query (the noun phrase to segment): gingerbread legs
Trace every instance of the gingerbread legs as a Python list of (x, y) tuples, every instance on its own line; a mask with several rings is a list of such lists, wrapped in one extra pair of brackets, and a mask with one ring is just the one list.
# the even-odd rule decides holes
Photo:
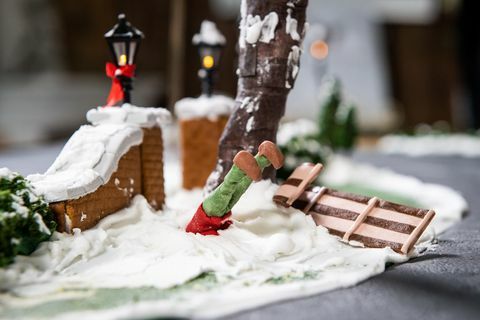
[(210, 234), (216, 234), (216, 230), (227, 228), (231, 222), (225, 221), (231, 213), (231, 210), (248, 188), (253, 181), (258, 181), (261, 177), (261, 172), (268, 166), (272, 165), (276, 168), (283, 166), (283, 156), (274, 143), (265, 140), (259, 147), (259, 152), (255, 157), (246, 151), (242, 151), (237, 154), (234, 159), (234, 164), (231, 169), (226, 175), (224, 180), (202, 203), (187, 227), (187, 232), (200, 233), (205, 235)]

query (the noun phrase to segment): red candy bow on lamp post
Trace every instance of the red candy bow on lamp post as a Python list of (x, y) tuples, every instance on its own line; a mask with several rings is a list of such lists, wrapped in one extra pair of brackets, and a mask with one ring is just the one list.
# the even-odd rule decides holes
[(133, 88), (132, 81), (136, 67), (135, 62), (136, 54), (140, 45), (141, 39), (144, 38), (143, 33), (131, 25), (126, 19), (125, 14), (118, 14), (118, 23), (109, 31), (104, 36), (110, 48), (115, 63), (108, 62), (106, 65), (106, 75), (112, 79), (112, 86), (108, 97), (106, 106), (114, 106), (120, 102), (127, 103), (131, 103), (131, 97), (130, 92)]
[(112, 79), (112, 83), (106, 106), (113, 106), (121, 101), (128, 102), (131, 101), (126, 101), (123, 86), (121, 82), (121, 78), (127, 78), (131, 79), (134, 77), (135, 65), (127, 65), (118, 67), (114, 64), (110, 62), (107, 62), (106, 67), (106, 75)]

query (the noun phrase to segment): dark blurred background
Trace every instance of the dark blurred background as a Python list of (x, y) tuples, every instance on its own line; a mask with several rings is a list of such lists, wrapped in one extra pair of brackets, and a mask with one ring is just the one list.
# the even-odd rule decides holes
[[(64, 139), (85, 122), (85, 113), (89, 108), (104, 104), (111, 82), (104, 74), (105, 62), (111, 59), (103, 35), (116, 21), (116, 14), (125, 12), (128, 20), (145, 34), (137, 59), (137, 77), (132, 101), (137, 105), (173, 108), (174, 102), (183, 97), (199, 95), (201, 87), (197, 77), (199, 58), (190, 41), (204, 19), (214, 21), (227, 39), (216, 86), (217, 91), (234, 96), (236, 89), (236, 48), (240, 0), (82, 0), (0, 0), (0, 147)], [(326, 75), (334, 75), (342, 81), (346, 97), (358, 106), (360, 127), (363, 134), (379, 135), (390, 132), (411, 130), (422, 123), (433, 124), (460, 131), (479, 128), (480, 81), (478, 1), (472, 0), (310, 0), (308, 12), (310, 28), (304, 43), (304, 52), (298, 82), (289, 99), (286, 118), (315, 117), (318, 112), (318, 96), (321, 92), (321, 79)]]

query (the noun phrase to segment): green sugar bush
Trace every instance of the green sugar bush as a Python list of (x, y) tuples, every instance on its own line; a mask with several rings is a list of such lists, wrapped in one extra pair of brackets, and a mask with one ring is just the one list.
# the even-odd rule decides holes
[(323, 84), (325, 93), (321, 103), (319, 115), (313, 127), (308, 129), (308, 134), (302, 131), (307, 124), (298, 122), (294, 122), (295, 126), (290, 126), (289, 130), (298, 132), (289, 135), (289, 140), (278, 144), (285, 157), (285, 165), (277, 171), (277, 175), (280, 180), (285, 180), (289, 177), (296, 167), (305, 162), (320, 163), (326, 164), (327, 159), (332, 152), (341, 151), (350, 151), (355, 145), (355, 141), (358, 135), (358, 131), (356, 113), (356, 106), (346, 103), (343, 98), (341, 85), (338, 80), (329, 80)]
[(0, 168), (0, 267), (3, 267), (13, 262), (16, 255), (27, 255), (31, 253), (38, 247), (39, 243), (49, 239), (56, 227), (55, 221), (47, 203), (39, 196), (35, 194), (33, 188), (27, 180), (18, 174), (12, 172), (6, 168)]

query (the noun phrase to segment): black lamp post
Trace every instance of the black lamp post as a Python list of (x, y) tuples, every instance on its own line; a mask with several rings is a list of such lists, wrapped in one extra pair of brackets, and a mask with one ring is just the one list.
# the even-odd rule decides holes
[[(125, 14), (118, 14), (118, 23), (109, 31), (104, 35), (112, 54), (116, 67), (121, 69), (131, 67), (135, 65), (135, 60), (141, 41), (144, 36), (142, 32), (130, 24), (126, 19)], [(120, 82), (124, 93), (124, 103), (131, 103), (131, 97), (130, 92), (132, 89), (132, 82), (133, 70), (132, 72), (132, 76), (124, 75), (125, 74), (116, 75)]]
[(200, 56), (201, 68), (198, 73), (199, 77), (202, 82), (202, 94), (209, 96), (211, 96), (213, 92), (214, 71), (215, 71), (219, 64), (222, 50), (225, 45), (219, 44), (210, 44), (201, 41), (195, 44), (195, 46), (198, 47), (198, 51)]

